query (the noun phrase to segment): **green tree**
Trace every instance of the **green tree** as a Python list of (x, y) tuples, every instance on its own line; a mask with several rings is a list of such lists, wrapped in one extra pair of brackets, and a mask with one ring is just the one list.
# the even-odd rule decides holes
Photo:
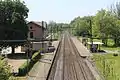
[(88, 37), (91, 33), (91, 32), (90, 19), (92, 22), (93, 18), (94, 17), (87, 16), (83, 16), (85, 17), (78, 17), (71, 21), (70, 26), (74, 28), (75, 32), (75, 35), (79, 35), (80, 36), (84, 34), (88, 35)]
[[(25, 3), (20, 1), (21, 0), (0, 0), (0, 37), (1, 35), (0, 40), (23, 40), (27, 38), (28, 26), (27, 28), (26, 20), (25, 20), (28, 16), (29, 9), (26, 7)], [(6, 46), (11, 46), (12, 48), (13, 54), (14, 52), (14, 48), (19, 45), (19, 43), (11, 42), (10, 43), (6, 43), (5, 47)], [(2, 46), (4, 46), (3, 44)]]
[(94, 29), (93, 27), (94, 31), (93, 29), (94, 36), (96, 36), (102, 39), (102, 41), (107, 47), (107, 42), (108, 38), (114, 38), (112, 37), (116, 38), (115, 37), (113, 34), (113, 33), (116, 34), (117, 30), (119, 29), (116, 25), (116, 20), (117, 20), (115, 16), (109, 11), (107, 11), (103, 9), (99, 11), (98, 12), (95, 17), (94, 20)]
[(2, 59), (4, 58), (0, 56), (0, 80), (19, 80), (17, 78), (13, 77), (11, 73), (11, 69), (6, 60), (4, 59)]
[(120, 23), (120, 2), (116, 2), (116, 4), (112, 5), (110, 10), (114, 16), (114, 17), (118, 18), (116, 20), (116, 27), (113, 28), (116, 30), (114, 33), (115, 34), (112, 34), (114, 39), (115, 45), (118, 46), (120, 45), (120, 25), (119, 27)]
[(48, 27), (49, 33), (54, 32), (52, 33), (57, 33), (59, 31), (63, 31), (61, 30), (65, 29), (69, 28), (69, 24), (65, 23), (57, 23), (53, 21), (50, 21), (48, 25)]
[(102, 41), (107, 47), (107, 40), (110, 38), (114, 40), (115, 44), (115, 45), (119, 45), (119, 38), (120, 32), (119, 21), (115, 14), (112, 13), (112, 12), (104, 10), (103, 8), (102, 10), (98, 11), (98, 12), (95, 17), (94, 20), (94, 26), (93, 30), (94, 28), (93, 32), (94, 36), (102, 39)]
[(9, 79), (11, 76), (10, 68), (5, 60), (2, 60), (1, 56), (0, 59), (0, 80), (9, 80)]
[(116, 2), (116, 4), (111, 5), (110, 11), (120, 20), (120, 2)]

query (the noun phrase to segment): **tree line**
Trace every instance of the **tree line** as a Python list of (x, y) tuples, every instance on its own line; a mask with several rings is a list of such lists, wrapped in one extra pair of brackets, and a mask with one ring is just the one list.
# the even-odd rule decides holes
[(28, 29), (26, 21), (26, 19), (28, 16), (28, 14), (29, 10), (25, 4), (26, 3), (19, 0), (0, 0), (0, 43), (1, 47), (5, 47), (10, 46), (12, 47), (13, 54), (14, 52), (14, 48), (22, 43), (23, 42), (5, 42), (1, 40), (23, 40), (27, 39), (27, 35)]
[[(5, 47), (11, 46), (12, 48), (13, 54), (14, 52), (14, 48), (19, 45), (24, 44), (23, 42), (6, 42), (4, 41), (11, 40), (23, 40), (27, 39), (27, 36), (28, 30), (26, 18), (28, 17), (28, 14), (29, 10), (25, 4), (26, 3), (20, 0), (0, 0), (0, 52), (2, 48)], [(14, 78), (11, 73), (11, 69), (7, 62), (4, 58), (0, 56), (0, 80), (18, 80)]]
[(73, 19), (69, 24), (65, 23), (57, 23), (53, 21), (51, 21), (48, 25), (48, 29), (50, 34), (52, 32), (56, 33), (58, 31), (64, 30), (68, 29), (68, 28), (72, 30), (71, 32), (75, 35), (78, 36), (85, 36), (91, 38), (91, 35), (93, 39), (94, 38), (101, 39), (105, 46), (107, 46), (108, 39), (112, 39), (114, 42), (115, 43), (114, 46), (120, 46), (120, 2), (115, 3), (117, 4), (111, 5), (111, 6), (108, 10), (106, 9), (102, 9), (97, 11), (97, 13), (93, 16), (87, 16), (81, 17), (79, 16)]
[[(117, 3), (111, 6), (112, 7), (108, 9), (110, 10), (103, 9), (99, 10), (94, 16), (88, 16), (80, 17), (80, 16), (71, 21), (70, 26), (72, 28), (74, 35), (80, 36), (84, 36), (82, 35), (89, 37), (92, 35), (92, 38), (97, 38), (101, 39), (104, 44), (107, 45), (108, 38), (109, 39), (113, 39), (115, 44), (115, 46), (120, 46), (120, 2), (117, 2)], [(91, 21), (91, 25), (90, 23)]]
[(48, 29), (49, 35), (51, 33), (55, 33), (60, 32), (69, 27), (69, 24), (65, 23), (57, 23), (54, 21), (50, 21), (48, 25)]

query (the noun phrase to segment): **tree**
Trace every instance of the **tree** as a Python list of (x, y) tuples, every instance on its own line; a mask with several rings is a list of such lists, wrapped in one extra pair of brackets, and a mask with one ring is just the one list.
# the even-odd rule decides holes
[(117, 18), (109, 11), (107, 11), (103, 9), (99, 11), (98, 12), (95, 17), (94, 20), (94, 26), (93, 30), (94, 28), (93, 32), (94, 30), (94, 35), (102, 39), (102, 41), (107, 47), (107, 39), (110, 38), (114, 38), (115, 39), (116, 38), (115, 35), (118, 34), (119, 27), (116, 26), (116, 24)]
[[(28, 29), (26, 22), (26, 20), (25, 20), (28, 16), (29, 9), (26, 7), (25, 3), (20, 1), (21, 0), (0, 0), (0, 37), (1, 35), (0, 40), (22, 40), (27, 39), (27, 35)], [(21, 42), (16, 43), (14, 42), (5, 43), (8, 45), (6, 46), (11, 46), (12, 48), (13, 54), (14, 52), (14, 48), (20, 44)], [(2, 46), (4, 46), (3, 44)]]
[(0, 56), (0, 80), (19, 80), (17, 78), (13, 77), (11, 73), (11, 69), (6, 60), (4, 59), (2, 59), (4, 58)]
[(116, 28), (113, 28), (117, 30), (114, 32), (116, 34), (112, 34), (114, 39), (115, 44), (116, 46), (120, 45), (120, 2), (116, 2), (116, 4), (112, 5), (110, 10), (111, 12), (114, 16), (115, 17), (117, 18), (116, 23)]
[(8, 80), (9, 79), (11, 75), (10, 68), (5, 60), (2, 59), (2, 57), (0, 57), (0, 80)]
[(65, 29), (69, 27), (69, 24), (65, 23), (57, 23), (53, 21), (50, 21), (48, 25), (48, 29), (50, 33), (52, 30), (53, 33), (57, 33), (59, 31), (63, 31), (61, 30)]
[(50, 21), (48, 25), (48, 29), (50, 34), (51, 32), (54, 33), (56, 32), (57, 26), (56, 22), (52, 21)]
[(89, 16), (86, 16), (82, 17), (78, 17), (71, 21), (70, 26), (74, 28), (75, 31), (75, 35), (79, 35), (80, 36), (84, 34), (88, 35), (88, 37), (91, 33), (91, 29), (89, 21), (93, 19), (94, 18)]
[[(74, 27), (75, 34), (78, 36), (86, 35), (87, 34), (89, 36), (92, 34), (93, 38), (98, 38), (102, 39), (102, 41), (107, 47), (107, 42), (109, 38), (111, 39), (112, 37), (113, 41), (114, 39), (115, 45), (119, 45), (120, 41), (119, 42), (120, 38), (120, 28), (119, 24), (120, 26), (120, 21), (118, 17), (115, 17), (118, 15), (116, 15), (110, 11), (104, 10), (106, 9), (102, 9), (100, 10), (99, 10), (95, 16), (89, 17), (91, 16), (78, 17), (71, 21), (70, 26), (73, 27)], [(90, 22), (91, 20), (92, 24), (93, 27), (90, 26)], [(92, 29), (92, 32), (91, 31)]]
[(116, 2), (116, 4), (111, 5), (110, 11), (115, 15), (113, 16), (116, 16), (120, 21), (120, 2)]

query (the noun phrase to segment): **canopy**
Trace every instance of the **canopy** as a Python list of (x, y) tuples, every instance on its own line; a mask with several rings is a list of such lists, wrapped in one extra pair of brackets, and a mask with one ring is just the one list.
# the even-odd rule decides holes
[[(93, 44), (95, 44), (102, 45), (104, 43), (100, 42), (93, 42)], [(91, 42), (87, 42), (88, 44), (92, 44)]]

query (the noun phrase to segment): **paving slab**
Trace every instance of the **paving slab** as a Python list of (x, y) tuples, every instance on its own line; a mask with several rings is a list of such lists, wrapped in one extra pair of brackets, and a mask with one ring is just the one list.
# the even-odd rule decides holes
[(92, 56), (92, 55), (88, 49), (76, 38), (78, 37), (73, 37), (71, 38), (73, 42), (81, 56)]
[[(52, 63), (54, 57), (56, 52), (56, 49), (55, 51), (51, 53), (47, 53), (43, 54), (42, 60), (41, 58), (34, 66), (29, 73), (29, 76), (27, 76), (27, 80), (46, 80), (46, 78), (48, 74), (48, 72)], [(59, 42), (60, 41), (55, 41), (51, 44), (57, 49)]]

